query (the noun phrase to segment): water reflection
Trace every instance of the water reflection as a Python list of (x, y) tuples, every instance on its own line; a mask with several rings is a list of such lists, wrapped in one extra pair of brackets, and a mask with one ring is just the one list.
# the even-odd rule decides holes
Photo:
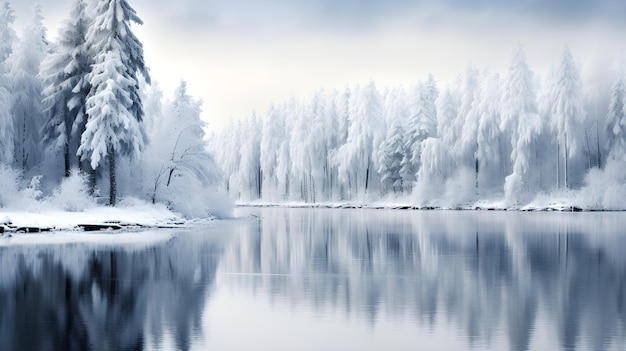
[(193, 336), (201, 334), (201, 314), (215, 276), (220, 248), (214, 243), (187, 239), (140, 249), (83, 245), (73, 245), (34, 247), (7, 247), (0, 249), (0, 350), (141, 350), (149, 347), (158, 348), (164, 334), (171, 333), (177, 349), (189, 349)]
[[(169, 242), (136, 247), (79, 245), (17, 246), (0, 248), (0, 350), (26, 350), (259, 349), (252, 337), (254, 330), (264, 331), (265, 323), (275, 330), (289, 330), (291, 320), (278, 316), (284, 310), (309, 322), (301, 332), (317, 340), (330, 340), (346, 349), (378, 349), (389, 347), (381, 336), (410, 342), (397, 342), (392, 349), (414, 349), (426, 341), (430, 349), (521, 350), (621, 350), (626, 344), (626, 215), (621, 213), (576, 213), (434, 212), (364, 210), (246, 209), (241, 214), (254, 216), (179, 233)], [(284, 333), (278, 339), (270, 333), (261, 336), (262, 349), (329, 349)], [(240, 310), (247, 298), (269, 308)], [(227, 327), (233, 313), (239, 314), (231, 330)], [(258, 321), (245, 330), (245, 320)], [(366, 332), (354, 332), (361, 324)]]
[(328, 313), (342, 312), (352, 317), (365, 319), (374, 326), (382, 313), (393, 318), (410, 318), (426, 330), (435, 329), (438, 315), (444, 316), (448, 326), (467, 338), (468, 347), (492, 348), (491, 341), (501, 334), (506, 337), (507, 347), (514, 350), (527, 350), (547, 345), (552, 349), (572, 350), (577, 349), (599, 350), (620, 349), (626, 344), (626, 262), (624, 253), (626, 248), (625, 217), (622, 213), (582, 214), (552, 213), (514, 213), (363, 211), (323, 210), (262, 210), (260, 222), (250, 225), (224, 256), (222, 271), (256, 273), (232, 279), (241, 289), (263, 290), (271, 298), (284, 297), (292, 305), (309, 304)]

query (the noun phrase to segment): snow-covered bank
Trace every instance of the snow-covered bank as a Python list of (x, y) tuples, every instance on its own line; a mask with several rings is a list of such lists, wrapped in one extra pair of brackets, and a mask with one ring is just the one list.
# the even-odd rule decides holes
[(338, 209), (382, 209), (405, 210), (484, 210), (507, 211), (621, 211), (626, 209), (605, 209), (583, 204), (575, 199), (566, 197), (551, 198), (543, 197), (538, 197), (529, 204), (522, 206), (506, 206), (505, 200), (482, 200), (463, 205), (455, 206), (436, 205), (434, 206), (420, 206), (407, 202), (322, 202), (316, 203), (294, 202), (267, 202), (263, 201), (241, 202), (236, 203), (236, 207), (270, 207), (293, 208), (315, 208)]
[(154, 205), (139, 201), (128, 200), (122, 203), (118, 207), (98, 206), (87, 208), (80, 212), (69, 212), (47, 207), (32, 209), (0, 209), (0, 227), (7, 231), (14, 231), (20, 228), (31, 228), (44, 230), (65, 231), (79, 230), (81, 225), (101, 225), (105, 224), (149, 228), (179, 226), (188, 222), (182, 216), (171, 211), (163, 205), (158, 204)]

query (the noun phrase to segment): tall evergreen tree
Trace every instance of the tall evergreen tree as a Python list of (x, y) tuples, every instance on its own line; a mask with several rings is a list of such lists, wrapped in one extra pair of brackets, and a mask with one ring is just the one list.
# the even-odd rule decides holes
[(47, 120), (42, 130), (43, 141), (45, 146), (63, 149), (65, 177), (69, 177), (71, 167), (78, 164), (78, 158), (72, 163), (72, 159), (76, 154), (81, 136), (85, 128), (85, 102), (90, 86), (87, 76), (90, 71), (90, 58), (85, 41), (88, 27), (90, 21), (86, 15), (86, 3), (82, 0), (75, 0), (73, 9), (70, 17), (62, 26), (59, 33), (59, 41), (55, 51), (50, 54), (42, 64), (42, 74), (45, 86), (43, 93), (45, 114)]
[(141, 24), (143, 23), (126, 0), (99, 0), (94, 9), (94, 22), (87, 34), (86, 44), (93, 50), (94, 60), (89, 78), (89, 82), (92, 87), (87, 97), (86, 104), (87, 121), (78, 152), (82, 159), (89, 160), (92, 169), (98, 169), (106, 156), (109, 167), (109, 204), (113, 206), (116, 202), (116, 159), (118, 155), (133, 156), (139, 153), (145, 142), (145, 134), (142, 123), (144, 113), (139, 91), (139, 82), (138, 75), (142, 74), (148, 83), (150, 79), (144, 62), (142, 45), (131, 30), (131, 23)]
[(458, 115), (454, 122), (460, 132), (460, 137), (454, 144), (453, 153), (458, 160), (459, 164), (473, 170), (474, 176), (474, 187), (478, 189), (478, 179), (480, 168), (479, 160), (477, 154), (478, 148), (477, 137), (480, 121), (480, 117), (478, 107), (480, 100), (480, 87), (478, 70), (471, 66), (466, 69), (461, 90), (461, 101), (458, 112)]
[(437, 112), (435, 103), (438, 93), (434, 79), (431, 74), (428, 81), (421, 83), (415, 87), (409, 109), (409, 117), (407, 123), (407, 133), (405, 142), (406, 154), (402, 161), (401, 173), (405, 184), (411, 184), (416, 181), (416, 176), (421, 164), (422, 142), (429, 137), (436, 136), (437, 124), (436, 116)]
[(626, 92), (626, 84), (622, 75), (620, 76), (613, 85), (609, 105), (609, 109), (606, 121), (607, 146), (610, 158), (623, 158), (626, 153), (626, 112), (625, 108)]
[(476, 142), (477, 143), (476, 156), (480, 173), (479, 180), (479, 187), (490, 187), (498, 185), (501, 186), (500, 180), (504, 174), (500, 163), (507, 158), (503, 153), (503, 145), (502, 134), (500, 130), (501, 94), (501, 88), (498, 74), (489, 74), (483, 81), (481, 90), (480, 99), (478, 106), (478, 113), (479, 121)]
[(552, 94), (553, 100), (550, 105), (552, 117), (551, 125), (553, 130), (556, 134), (560, 153), (559, 158), (563, 159), (564, 180), (561, 185), (569, 189), (572, 185), (571, 169), (570, 162), (582, 151), (585, 115), (583, 106), (581, 82), (580, 72), (569, 49), (565, 48), (561, 58), (561, 64), (556, 74)]
[(263, 175), (263, 196), (269, 199), (277, 200), (276, 194), (276, 190), (278, 186), (278, 179), (276, 175), (276, 170), (278, 159), (278, 154), (281, 143), (285, 138), (283, 121), (275, 106), (271, 105), (264, 120), (261, 134), (260, 157), (261, 170)]
[(353, 95), (355, 97), (350, 114), (350, 125), (346, 143), (337, 151), (337, 159), (339, 163), (339, 175), (357, 195), (364, 195), (378, 189), (376, 185), (378, 174), (377, 170), (378, 150), (384, 136), (384, 125), (382, 113), (382, 104), (380, 95), (373, 81)]
[(511, 205), (517, 204), (524, 200), (529, 195), (528, 191), (533, 189), (533, 174), (531, 167), (535, 166), (532, 159), (535, 155), (537, 138), (542, 128), (542, 121), (538, 114), (537, 100), (533, 82), (533, 73), (527, 63), (525, 53), (520, 46), (515, 53), (504, 84), (502, 100), (501, 130), (509, 135), (512, 149), (510, 158), (513, 172), (505, 179), (505, 195), (507, 202)]
[(406, 94), (404, 90), (400, 88), (390, 89), (385, 96), (384, 111), (385, 120), (388, 126), (386, 136), (379, 148), (378, 153), (378, 171), (380, 175), (383, 195), (390, 191), (394, 193), (401, 193), (405, 190), (410, 190), (414, 176), (409, 180), (405, 182), (401, 171), (403, 168), (403, 160), (407, 159), (408, 152), (405, 128), (407, 116), (406, 112), (407, 108), (405, 102), (406, 98)]
[(14, 128), (13, 119), (11, 113), (11, 97), (12, 83), (9, 74), (9, 66), (8, 60), (13, 51), (13, 46), (16, 36), (13, 26), (15, 19), (12, 8), (8, 2), (2, 2), (0, 5), (0, 39), (0, 70), (0, 164), (10, 165), (13, 161), (13, 155), (14, 145), (13, 138)]
[(17, 46), (12, 59), (12, 98), (11, 111), (13, 116), (14, 132), (14, 164), (24, 173), (40, 163), (41, 156), (40, 143), (41, 139), (40, 130), (44, 122), (42, 103), (42, 85), (39, 77), (41, 64), (48, 50), (48, 43), (46, 37), (46, 29), (44, 25), (40, 5), (35, 5), (34, 10), (34, 15), (30, 23), (25, 27), (23, 35)]

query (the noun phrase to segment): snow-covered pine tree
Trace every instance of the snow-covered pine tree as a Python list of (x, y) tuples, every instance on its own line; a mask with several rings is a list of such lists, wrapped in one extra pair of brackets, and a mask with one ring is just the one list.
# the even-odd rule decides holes
[(461, 97), (458, 115), (454, 122), (460, 132), (460, 138), (455, 141), (453, 148), (453, 155), (457, 158), (457, 162), (462, 166), (472, 170), (474, 174), (474, 188), (478, 191), (478, 178), (480, 170), (479, 163), (477, 156), (477, 137), (480, 118), (478, 107), (480, 100), (480, 93), (479, 72), (475, 67), (468, 66), (464, 75), (460, 97)]
[(262, 192), (262, 172), (260, 162), (260, 150), (261, 136), (258, 131), (261, 130), (261, 123), (254, 112), (252, 116), (241, 124), (240, 135), (240, 159), (241, 165), (239, 169), (238, 183), (240, 187), (243, 199), (250, 200), (260, 199)]
[(404, 102), (405, 98), (404, 90), (398, 89), (392, 89), (387, 94), (384, 105), (385, 117), (388, 125), (386, 137), (382, 143), (378, 151), (378, 169), (381, 179), (382, 193), (385, 194), (390, 192), (394, 194), (401, 194), (412, 187), (412, 182), (405, 183), (401, 173), (403, 164), (403, 160), (407, 159), (408, 152), (405, 139), (405, 128), (406, 110)]
[(308, 150), (310, 167), (310, 171), (308, 175), (310, 179), (309, 184), (310, 190), (308, 191), (311, 202), (317, 202), (320, 200), (326, 200), (327, 172), (326, 161), (328, 153), (327, 147), (328, 143), (327, 139), (332, 137), (332, 134), (327, 132), (327, 119), (325, 115), (326, 111), (326, 100), (324, 91), (318, 91), (308, 105), (307, 114), (311, 119), (311, 127), (306, 139), (306, 145), (308, 145)]
[(4, 1), (0, 5), (0, 39), (0, 71), (0, 164), (9, 165), (13, 164), (13, 156), (14, 144), (13, 139), (14, 129), (13, 118), (11, 112), (11, 97), (12, 83), (9, 74), (9, 69), (8, 60), (13, 51), (13, 44), (16, 39), (16, 35), (13, 26), (15, 19), (12, 8), (8, 2)]
[(498, 74), (486, 74), (481, 87), (480, 100), (478, 104), (478, 113), (479, 121), (477, 131), (477, 140), (476, 159), (478, 162), (479, 175), (478, 180), (479, 189), (484, 189), (491, 190), (502, 187), (502, 181), (505, 175), (501, 161), (508, 159), (508, 155), (503, 153), (503, 147), (504, 141), (499, 127), (500, 123), (501, 100), (500, 93), (501, 88)]
[(278, 180), (276, 170), (278, 159), (278, 154), (281, 143), (285, 138), (284, 131), (284, 123), (276, 107), (272, 104), (268, 110), (264, 119), (261, 133), (260, 156), (260, 163), (263, 176), (263, 182), (262, 186), (263, 192), (262, 197), (272, 201), (276, 201), (282, 199), (278, 193)]
[(509, 135), (512, 149), (510, 157), (512, 168), (512, 173), (506, 177), (504, 188), (505, 192), (505, 199), (509, 205), (516, 205), (526, 200), (536, 189), (536, 175), (531, 168), (537, 166), (534, 162), (537, 150), (537, 140), (544, 127), (544, 123), (538, 114), (537, 100), (533, 82), (533, 73), (527, 64), (524, 50), (519, 46), (514, 55), (503, 87), (502, 106), (500, 129)]
[(42, 74), (44, 81), (43, 99), (46, 122), (42, 130), (43, 142), (45, 146), (63, 150), (65, 176), (69, 177), (71, 168), (79, 164), (79, 159), (74, 160), (80, 141), (81, 136), (85, 128), (85, 102), (90, 86), (87, 76), (91, 69), (90, 65), (91, 61), (85, 41), (90, 21), (85, 12), (86, 4), (84, 0), (75, 0), (70, 17), (62, 26), (59, 32), (59, 40), (55, 50), (49, 54), (42, 64)]
[(87, 97), (86, 103), (87, 121), (78, 152), (82, 160), (88, 160), (93, 170), (102, 166), (103, 161), (106, 157), (109, 165), (109, 205), (115, 205), (117, 192), (115, 162), (118, 155), (131, 156), (137, 155), (143, 148), (145, 141), (145, 134), (142, 122), (144, 113), (139, 91), (139, 83), (138, 74), (142, 74), (149, 84), (149, 76), (144, 62), (142, 45), (131, 30), (131, 23), (141, 24), (143, 23), (126, 0), (98, 0), (93, 13), (94, 23), (88, 31), (86, 42), (91, 49), (94, 56), (92, 71), (89, 75), (89, 81), (92, 87)]
[(325, 191), (325, 200), (331, 200), (336, 199), (339, 193), (337, 185), (338, 185), (338, 171), (331, 161), (333, 153), (339, 146), (341, 137), (340, 130), (340, 123), (337, 108), (337, 101), (338, 91), (332, 91), (325, 96), (325, 102), (323, 106), (322, 114), (324, 119), (323, 126), (325, 137), (325, 149), (326, 155), (324, 156), (323, 165), (325, 177), (324, 185)]
[(621, 74), (615, 82), (611, 90), (611, 95), (608, 109), (609, 109), (606, 121), (606, 133), (607, 137), (606, 146), (609, 151), (609, 157), (612, 159), (623, 159), (626, 154), (626, 111), (625, 107), (626, 99), (626, 83), (623, 76)]
[(414, 89), (409, 106), (409, 114), (407, 122), (405, 144), (406, 153), (402, 163), (401, 174), (406, 185), (410, 185), (414, 183), (421, 164), (422, 142), (429, 137), (436, 136), (437, 124), (436, 116), (437, 112), (435, 102), (437, 98), (438, 91), (433, 76), (429, 75), (428, 81), (419, 83)]
[(40, 5), (34, 5), (34, 15), (31, 21), (25, 28), (21, 39), (18, 43), (12, 58), (12, 96), (11, 111), (13, 116), (14, 132), (14, 165), (24, 173), (39, 164), (42, 155), (40, 145), (41, 139), (40, 130), (44, 122), (42, 103), (42, 84), (39, 78), (40, 66), (48, 50), (48, 43), (46, 37), (46, 29), (43, 23), (43, 18)]
[(561, 58), (561, 63), (555, 77), (555, 82), (552, 86), (553, 90), (551, 95), (554, 100), (550, 103), (552, 119), (551, 123), (552, 129), (556, 135), (560, 157), (563, 161), (563, 181), (561, 185), (569, 190), (574, 183), (581, 180), (584, 172), (576, 162), (576, 157), (583, 151), (585, 112), (583, 106), (580, 72), (568, 47), (566, 47)]
[(346, 144), (342, 145), (336, 154), (339, 162), (339, 175), (355, 195), (364, 196), (379, 190), (377, 155), (378, 149), (385, 135), (381, 98), (374, 82), (370, 80), (370, 83), (351, 96), (356, 96), (352, 104), (350, 115), (350, 125)]

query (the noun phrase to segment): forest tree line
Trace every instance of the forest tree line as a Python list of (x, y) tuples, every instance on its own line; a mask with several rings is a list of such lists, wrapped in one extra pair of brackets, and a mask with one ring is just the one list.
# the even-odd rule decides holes
[(13, 27), (16, 18), (9, 2), (0, 2), (0, 95), (0, 168), (3, 180), (0, 206), (11, 206), (11, 196), (27, 188), (36, 187), (36, 197), (42, 197), (66, 178), (81, 177), (92, 196), (108, 192), (108, 205), (117, 204), (118, 194), (136, 196), (155, 202), (162, 202), (189, 215), (206, 215), (209, 200), (222, 181), (223, 175), (206, 149), (204, 123), (200, 118), (202, 101), (189, 96), (184, 80), (171, 99), (165, 99), (157, 84), (150, 86), (151, 81), (149, 71), (144, 62), (143, 45), (133, 33), (131, 25), (144, 24), (126, 0), (74, 0), (70, 16), (60, 27), (56, 42), (49, 42), (40, 6), (34, 7), (34, 15), (19, 38)]
[[(374, 82), (347, 88), (343, 91), (320, 91), (307, 101), (292, 100), (270, 107), (263, 117), (255, 116), (235, 122), (215, 138), (213, 147), (219, 164), (228, 176), (228, 188), (235, 198), (244, 200), (324, 202), (329, 201), (365, 201), (395, 199), (408, 199), (420, 206), (462, 206), (480, 200), (504, 199), (503, 206), (517, 206), (526, 204), (539, 194), (568, 194), (580, 189), (590, 182), (590, 177), (613, 181), (623, 195), (626, 182), (622, 172), (626, 147), (625, 82), (621, 67), (612, 71), (607, 67), (583, 86), (580, 67), (567, 47), (560, 59), (542, 78), (531, 69), (522, 46), (515, 50), (508, 71), (504, 75), (470, 66), (453, 83), (441, 88), (432, 74), (409, 89), (399, 86), (379, 90)], [(602, 207), (604, 199), (596, 199), (594, 206)]]

